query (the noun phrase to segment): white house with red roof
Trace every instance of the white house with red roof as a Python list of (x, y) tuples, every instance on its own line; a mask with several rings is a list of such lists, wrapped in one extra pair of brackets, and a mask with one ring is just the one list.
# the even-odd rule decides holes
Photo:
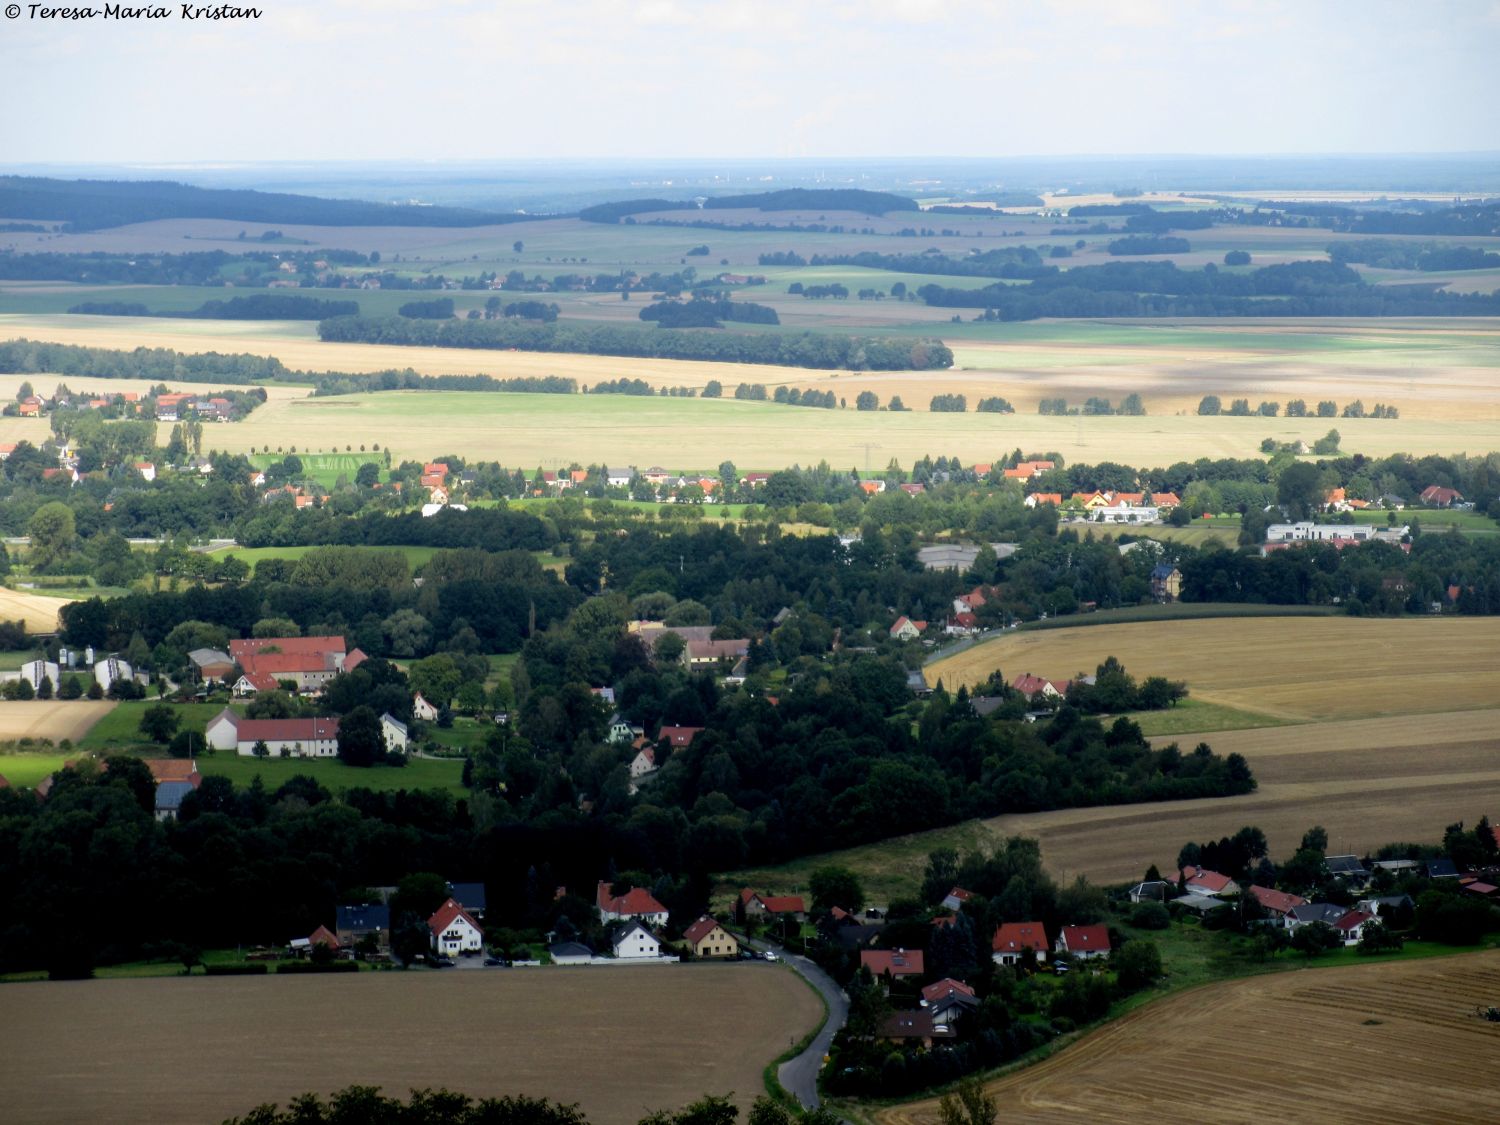
[(476, 920), (462, 905), (450, 896), (428, 920), (433, 952), (446, 956), (470, 952), (477, 952), (483, 948), (483, 932)]
[(1378, 920), (1370, 914), (1356, 909), (1346, 913), (1334, 923), (1334, 928), (1340, 935), (1346, 946), (1357, 945), (1362, 939), (1365, 926)]
[[(256, 747), (263, 743), (268, 757), (302, 757), (331, 758), (337, 755), (338, 717), (325, 718), (253, 719), (235, 718), (236, 752), (241, 756), (255, 756)], [(227, 709), (215, 718), (215, 723), (234, 713)]]
[(1191, 866), (1181, 869), (1180, 882), (1185, 892), (1210, 897), (1231, 896), (1239, 894), (1241, 889), (1233, 879), (1220, 873), (1207, 870), (1197, 866)]
[(664, 726), (659, 729), (657, 741), (668, 743), (672, 751), (688, 748), (697, 734), (702, 732), (705, 728), (701, 727), (675, 726)]
[(1054, 947), (1057, 952), (1069, 954), (1077, 960), (1086, 960), (1107, 957), (1111, 951), (1107, 925), (1100, 924), (1077, 926), (1070, 925), (1062, 927)]
[(801, 895), (777, 895), (763, 894), (746, 887), (740, 893), (737, 905), (737, 912), (742, 919), (769, 916), (777, 917), (789, 916), (798, 921), (804, 920), (806, 915), (805, 901)]
[(916, 640), (926, 628), (928, 623), (924, 621), (915, 621), (902, 614), (889, 629), (890, 638), (901, 640)]
[(1430, 485), (1419, 494), (1419, 499), (1422, 503), (1430, 506), (1446, 508), (1463, 501), (1463, 497), (1456, 489), (1435, 485)]
[(1064, 680), (1050, 680), (1026, 672), (1015, 677), (1010, 686), (1030, 702), (1037, 698), (1061, 700), (1065, 695), (1072, 681)]
[(861, 966), (869, 970), (872, 976), (878, 980), (885, 976), (894, 979), (912, 977), (920, 977), (925, 974), (925, 956), (922, 950), (898, 949), (892, 950), (863, 950), (860, 955)]
[(435, 722), (438, 716), (438, 708), (426, 700), (419, 691), (413, 698), (412, 710), (413, 718), (425, 722)]
[(618, 919), (639, 921), (654, 927), (665, 926), (668, 916), (668, 910), (644, 888), (634, 888), (622, 895), (614, 894), (611, 882), (601, 880), (596, 887), (596, 907), (603, 923)]
[(992, 961), (999, 965), (1019, 965), (1027, 949), (1034, 952), (1038, 961), (1045, 960), (1049, 948), (1044, 926), (1037, 922), (1016, 922), (999, 925), (992, 939)]

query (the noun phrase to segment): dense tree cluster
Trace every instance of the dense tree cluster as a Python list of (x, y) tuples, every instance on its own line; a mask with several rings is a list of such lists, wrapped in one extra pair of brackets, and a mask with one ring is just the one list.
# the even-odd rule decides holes
[(778, 315), (773, 308), (753, 303), (731, 301), (726, 295), (715, 299), (696, 297), (687, 302), (665, 301), (647, 306), (640, 311), (639, 318), (646, 321), (656, 321), (664, 328), (709, 327), (720, 327), (723, 321), (776, 325), (780, 323)]
[(820, 369), (919, 370), (951, 367), (952, 351), (939, 340), (905, 340), (812, 333), (772, 334), (670, 332), (603, 326), (594, 327), (524, 324), (493, 321), (416, 321), (399, 318), (345, 317), (319, 322), (321, 340), (451, 347), (694, 359), (807, 367)]

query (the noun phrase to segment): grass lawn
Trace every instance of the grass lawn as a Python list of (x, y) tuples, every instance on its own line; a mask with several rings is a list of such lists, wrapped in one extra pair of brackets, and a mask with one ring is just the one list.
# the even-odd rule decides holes
[(1344, 518), (1351, 518), (1353, 523), (1374, 525), (1382, 527), (1387, 526), (1391, 515), (1395, 515), (1397, 525), (1417, 523), (1426, 531), (1440, 532), (1455, 528), (1466, 534), (1500, 534), (1500, 523), (1484, 513), (1469, 511), (1453, 511), (1437, 509), (1408, 509), (1398, 512), (1368, 509), (1349, 513)]
[(76, 754), (19, 752), (0, 754), (0, 772), (14, 788), (33, 788), (51, 774), (63, 768), (65, 763)]
[(367, 788), (380, 791), (393, 791), (401, 789), (443, 789), (458, 793), (465, 792), (461, 785), (462, 762), (413, 758), (402, 768), (378, 766), (365, 769), (346, 765), (336, 759), (280, 758), (261, 759), (224, 752), (199, 757), (199, 770), (206, 775), (227, 777), (237, 785), (249, 785), (258, 774), (267, 789), (273, 791), (294, 775), (309, 775), (334, 792), (349, 788)]
[[(139, 725), (145, 709), (155, 704), (155, 700), (123, 701), (97, 723), (77, 744), (80, 749), (93, 750), (116, 749), (128, 747), (162, 750), (141, 735)], [(187, 704), (171, 704), (180, 721), (179, 728), (201, 733), (211, 718), (224, 708), (222, 703), (191, 703)]]
[(1190, 732), (1208, 732), (1285, 725), (1289, 720), (1190, 698), (1167, 710), (1135, 712), (1125, 716), (1138, 723), (1146, 736), (1167, 736)]
[[(281, 559), (298, 560), (311, 551), (320, 549), (316, 546), (287, 546), (282, 547), (247, 548), (238, 547), (215, 553), (237, 558), (253, 568), (259, 562), (265, 559)], [(402, 546), (355, 548), (360, 550), (381, 551), (398, 551), (404, 555), (411, 569), (415, 570), (429, 561), (437, 549), (431, 546)]]
[(458, 749), (468, 749), (483, 745), (490, 730), (494, 729), (494, 723), (470, 718), (455, 717), (453, 727), (444, 729), (434, 723), (427, 726), (428, 736), (441, 745)]
[(1235, 603), (1179, 603), (1127, 607), (1065, 616), (1021, 625), (1021, 631), (1085, 627), (1130, 622), (1242, 617), (1331, 616), (1336, 612), (1331, 608), (1315, 606), (1278, 606)]
[(0, 671), (17, 671), (25, 663), (37, 658), (37, 653), (33, 650), (20, 650), (16, 651), (0, 651)]
[[(381, 468), (380, 480), (389, 480), (389, 473), (384, 468), (384, 455), (383, 451), (363, 452), (349, 451), (341, 452), (335, 451), (327, 453), (299, 452), (295, 454), (303, 464), (302, 478), (314, 480), (325, 489), (333, 490), (342, 476), (351, 484), (362, 464), (372, 463)], [(247, 458), (257, 469), (266, 469), (284, 459), (285, 453), (254, 453)]]

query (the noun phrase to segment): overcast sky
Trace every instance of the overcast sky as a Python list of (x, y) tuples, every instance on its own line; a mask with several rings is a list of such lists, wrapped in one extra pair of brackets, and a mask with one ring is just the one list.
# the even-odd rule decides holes
[(7, 94), (0, 116), (0, 162), (126, 162), (593, 157), (998, 156), (1030, 154), (1418, 152), (1500, 150), (1500, 0), (1074, 0), (1066, 3), (952, 0), (476, 0), (256, 0), (265, 14), (254, 22), (185, 23), (180, 17), (153, 22), (47, 21), (22, 17), (0, 21), (0, 64)]

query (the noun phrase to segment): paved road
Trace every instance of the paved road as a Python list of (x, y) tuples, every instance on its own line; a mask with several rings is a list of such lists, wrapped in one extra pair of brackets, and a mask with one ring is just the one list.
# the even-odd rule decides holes
[(815, 963), (804, 957), (787, 953), (778, 946), (772, 946), (780, 957), (819, 991), (828, 1004), (828, 1017), (822, 1028), (803, 1052), (780, 1065), (777, 1074), (779, 1083), (795, 1097), (804, 1108), (817, 1108), (820, 1104), (817, 1086), (818, 1075), (834, 1036), (846, 1023), (848, 1015), (848, 1001), (842, 989)]

